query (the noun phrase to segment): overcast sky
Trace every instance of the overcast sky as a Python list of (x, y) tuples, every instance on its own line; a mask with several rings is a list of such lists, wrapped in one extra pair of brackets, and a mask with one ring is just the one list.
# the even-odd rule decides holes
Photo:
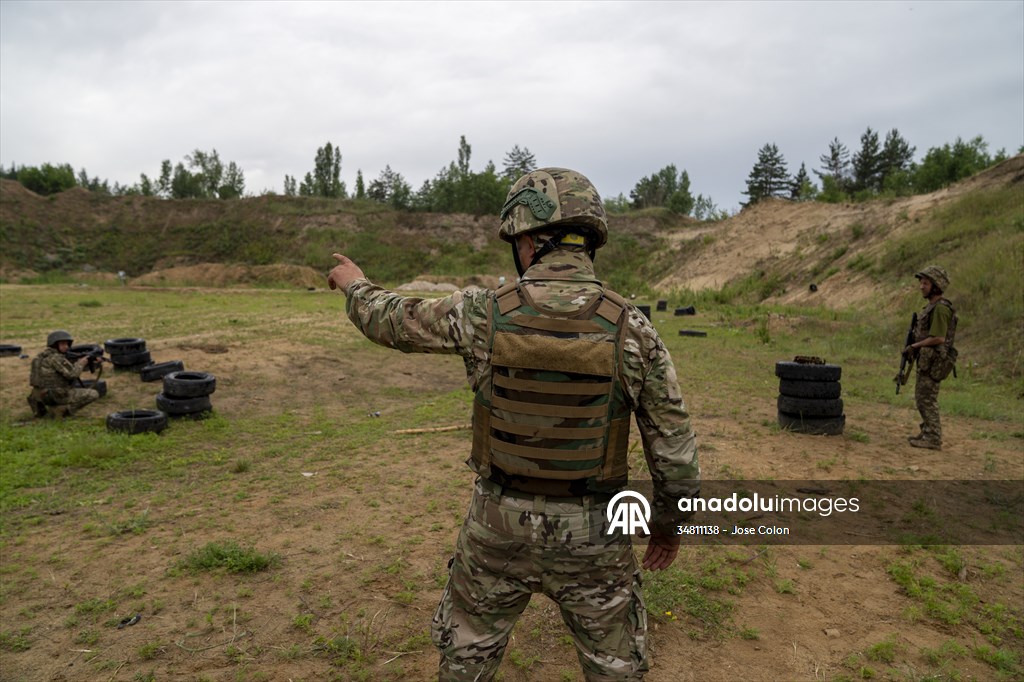
[(794, 173), (803, 161), (813, 171), (835, 136), (855, 153), (864, 129), (899, 130), (921, 157), (931, 147), (982, 134), (993, 152), (1004, 147), (1012, 155), (1024, 144), (1024, 2), (638, 2), (101, 2), (0, 2), (0, 161), (4, 166), (66, 163), (112, 183), (135, 184), (141, 172), (156, 178), (163, 158), (175, 164), (194, 149), (217, 150), (223, 162), (236, 161), (245, 172), (246, 192), (282, 191), (285, 173), (299, 178), (312, 169), (316, 149), (329, 141), (342, 149), (342, 176), (351, 191), (359, 168), (368, 183), (388, 164), (416, 189), (456, 158), (460, 134), (472, 145), (471, 169), (479, 172), (490, 159), (499, 167), (514, 144), (530, 149), (540, 166), (570, 166), (588, 175), (605, 197), (629, 192), (639, 179), (673, 163), (689, 172), (692, 192), (711, 196), (721, 208), (736, 208), (760, 146), (774, 141)]

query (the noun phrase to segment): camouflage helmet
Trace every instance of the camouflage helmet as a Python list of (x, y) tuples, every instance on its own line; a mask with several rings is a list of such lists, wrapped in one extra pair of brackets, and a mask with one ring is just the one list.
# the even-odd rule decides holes
[(47, 346), (51, 348), (55, 348), (57, 343), (61, 341), (66, 341), (73, 344), (73, 338), (70, 333), (64, 330), (57, 330), (50, 333), (47, 338)]
[(939, 266), (933, 265), (929, 265), (914, 275), (919, 281), (923, 276), (932, 281), (941, 291), (946, 291), (949, 286), (950, 282), (949, 276), (945, 269)]
[(590, 247), (597, 249), (607, 242), (608, 233), (606, 216), (602, 200), (593, 184), (582, 173), (562, 168), (542, 168), (524, 175), (512, 186), (500, 214), (501, 224), (498, 235), (505, 241), (514, 242), (516, 236), (549, 227), (575, 225), (588, 228), (594, 239)]

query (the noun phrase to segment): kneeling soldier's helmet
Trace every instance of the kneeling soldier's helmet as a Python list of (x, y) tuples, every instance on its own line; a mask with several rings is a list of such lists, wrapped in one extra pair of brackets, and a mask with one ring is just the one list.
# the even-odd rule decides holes
[(542, 168), (522, 176), (512, 187), (500, 214), (501, 222), (499, 237), (513, 244), (518, 235), (549, 228), (557, 230), (571, 227), (577, 227), (588, 233), (588, 250), (599, 248), (607, 242), (608, 232), (606, 215), (602, 200), (593, 184), (582, 173), (562, 168)]
[(925, 277), (932, 281), (941, 291), (945, 292), (949, 286), (950, 282), (949, 277), (945, 269), (939, 266), (929, 265), (921, 271), (916, 273), (915, 276), (918, 279)]
[(47, 346), (51, 348), (56, 348), (56, 344), (61, 341), (68, 341), (69, 343), (73, 343), (73, 338), (68, 331), (61, 330), (57, 330), (50, 333), (47, 338)]

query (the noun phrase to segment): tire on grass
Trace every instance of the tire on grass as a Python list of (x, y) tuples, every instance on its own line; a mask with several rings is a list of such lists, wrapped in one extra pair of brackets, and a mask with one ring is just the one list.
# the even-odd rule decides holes
[(785, 361), (776, 362), (775, 375), (781, 379), (786, 379), (804, 381), (839, 381), (841, 377), (841, 367), (833, 364), (821, 364), (801, 363)]
[(140, 409), (115, 412), (108, 415), (106, 419), (106, 426), (109, 431), (136, 434), (149, 432), (158, 433), (164, 430), (168, 423), (166, 414), (160, 411)]
[(148, 364), (141, 369), (140, 374), (141, 381), (146, 382), (158, 381), (171, 372), (184, 371), (184, 365), (182, 361), (178, 360)]
[(112, 354), (109, 359), (116, 369), (130, 369), (134, 371), (138, 371), (144, 366), (148, 365), (152, 362), (150, 351), (146, 350), (138, 352), (116, 355)]
[(798, 398), (780, 395), (777, 400), (777, 407), (779, 411), (789, 414), (807, 417), (837, 417), (843, 415), (843, 399), (820, 399)]
[(163, 377), (163, 393), (166, 397), (177, 398), (190, 398), (211, 395), (216, 389), (216, 378), (211, 374), (205, 372), (185, 371), (170, 372)]
[(845, 414), (834, 417), (824, 417), (814, 418), (780, 412), (778, 414), (778, 423), (783, 429), (794, 432), (813, 435), (842, 435), (845, 425)]
[(841, 396), (841, 384), (837, 381), (804, 381), (788, 379), (780, 379), (779, 393), (784, 396), (797, 398), (820, 399), (835, 399)]
[(156, 397), (156, 404), (159, 410), (165, 412), (168, 416), (173, 417), (191, 416), (203, 413), (208, 413), (212, 411), (212, 405), (208, 395), (188, 398), (175, 398), (166, 396), (164, 393), (158, 393)]
[(109, 355), (113, 356), (124, 355), (139, 353), (146, 350), (146, 341), (141, 338), (116, 338), (106, 340), (103, 345)]
[(21, 346), (9, 344), (0, 344), (0, 357), (13, 356), (17, 356), (21, 354), (22, 348)]

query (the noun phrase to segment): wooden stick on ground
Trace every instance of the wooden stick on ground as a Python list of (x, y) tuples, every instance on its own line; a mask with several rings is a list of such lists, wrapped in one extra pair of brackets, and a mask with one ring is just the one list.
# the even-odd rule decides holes
[(457, 424), (459, 425), (454, 425), (439, 427), (423, 428), (403, 429), (394, 431), (395, 434), (414, 434), (427, 433), (446, 432), (462, 430), (467, 430), (472, 428), (472, 424)]

